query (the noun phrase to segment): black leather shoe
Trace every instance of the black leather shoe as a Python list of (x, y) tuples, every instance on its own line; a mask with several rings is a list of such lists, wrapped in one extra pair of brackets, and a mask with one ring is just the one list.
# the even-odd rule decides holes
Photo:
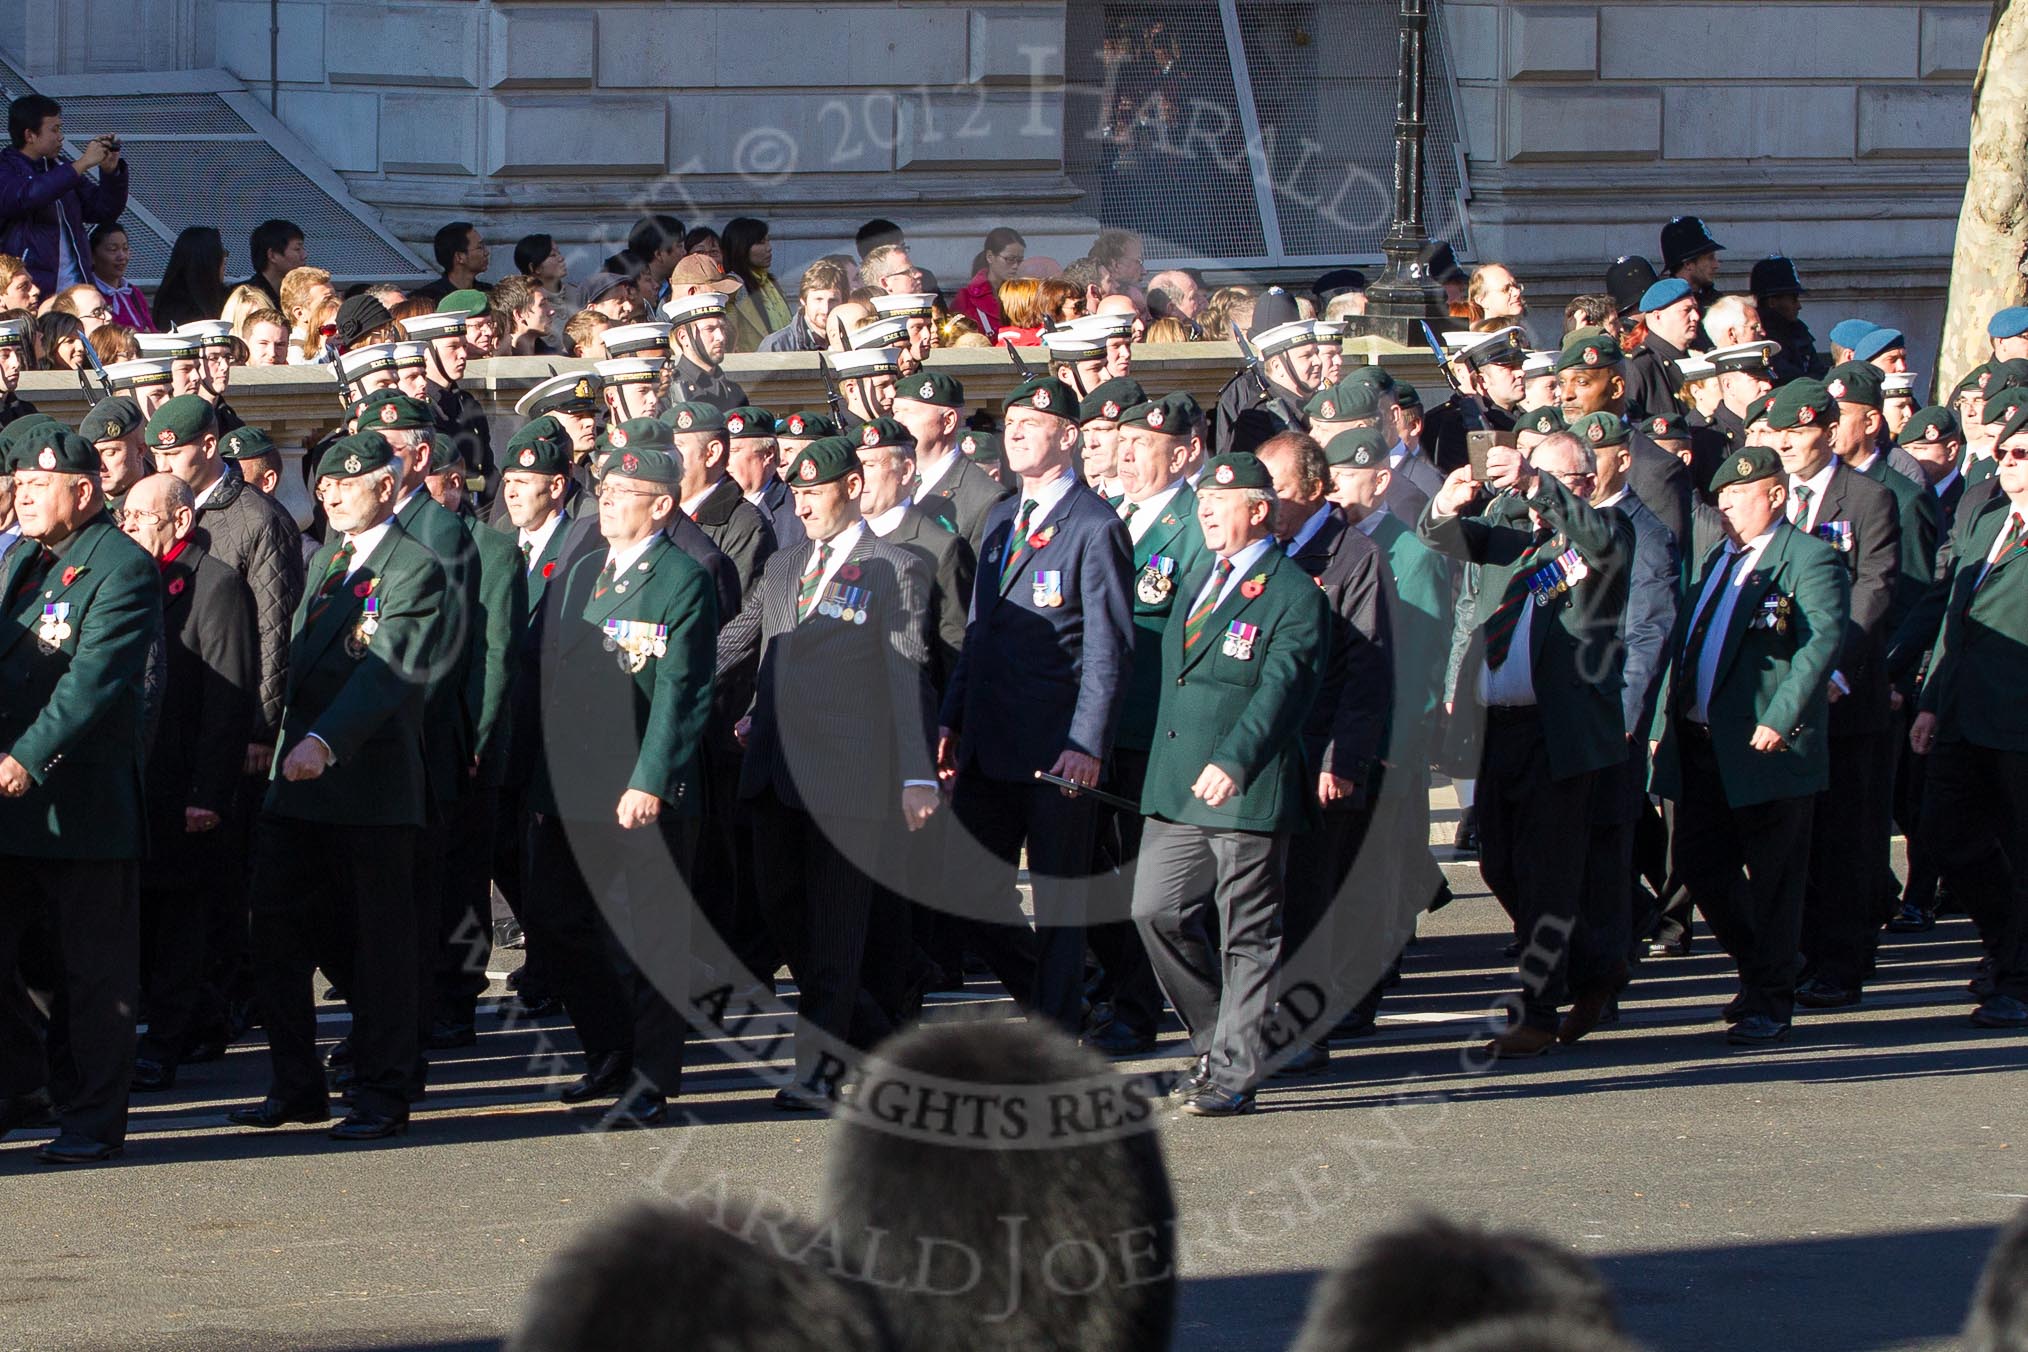
[(78, 1165), (102, 1162), (120, 1155), (124, 1148), (119, 1145), (111, 1145), (83, 1135), (66, 1131), (37, 1151), (36, 1158), (39, 1163), (54, 1165)]
[(349, 1095), (357, 1083), (357, 1072), (350, 1064), (331, 1070), (327, 1078), (332, 1092), (341, 1095)]
[(353, 1054), (348, 1037), (338, 1040), (324, 1061), (328, 1069), (349, 1066), (353, 1063)]
[(1692, 951), (1692, 936), (1687, 930), (1672, 939), (1651, 939), (1646, 946), (1646, 954), (1647, 958), (1685, 957), (1690, 956)]
[(1721, 1010), (1721, 1019), (1728, 1024), (1736, 1024), (1745, 1017), (1745, 998), (1743, 994), (1733, 997)]
[(1894, 917), (1886, 922), (1885, 928), (1889, 933), (1902, 934), (1924, 933), (1934, 930), (1936, 923), (1935, 913), (1916, 902), (1904, 902)]
[(0, 1139), (17, 1129), (47, 1127), (56, 1121), (53, 1103), (47, 1091), (40, 1089), (0, 1101)]
[(600, 1118), (599, 1126), (613, 1130), (650, 1128), (664, 1125), (667, 1119), (666, 1101), (662, 1093), (643, 1091), (631, 1095), (617, 1103)]
[(202, 1064), (215, 1062), (224, 1059), (228, 1049), (228, 1041), (214, 1036), (209, 1036), (192, 1042), (188, 1044), (180, 1060), (180, 1064)]
[(407, 1132), (409, 1119), (358, 1108), (354, 1108), (348, 1116), (331, 1128), (328, 1134), (334, 1141), (349, 1142), (364, 1142), (384, 1139)]
[(1327, 1046), (1320, 1043), (1313, 1043), (1299, 1051), (1273, 1072), (1273, 1078), (1278, 1079), (1296, 1078), (1319, 1073), (1328, 1069), (1330, 1057)]
[(1747, 1014), (1729, 1029), (1726, 1036), (1729, 1043), (1738, 1046), (1767, 1046), (1786, 1040), (1790, 1031), (1790, 1024), (1775, 1021), (1769, 1016), (1761, 1014)]
[(563, 1012), (562, 1002), (554, 996), (538, 994), (532, 997), (524, 994), (518, 996), (515, 1003), (517, 1016), (524, 1019), (540, 1018), (553, 1016)]
[(1819, 975), (1799, 984), (1794, 991), (1794, 1000), (1796, 1004), (1815, 1009), (1839, 1008), (1858, 1005), (1861, 1001), (1861, 993), (1858, 989), (1845, 987)]
[(1086, 1045), (1108, 1056), (1120, 1057), (1143, 1054), (1154, 1049), (1157, 1040), (1153, 1032), (1143, 1033), (1135, 1030), (1116, 1019), (1108, 1021), (1084, 1038)]
[(1254, 1091), (1229, 1093), (1207, 1085), (1186, 1099), (1181, 1106), (1181, 1111), (1191, 1115), (1209, 1117), (1229, 1117), (1250, 1114), (1257, 1110), (1257, 1100)]
[(434, 1022), (425, 1044), (428, 1050), (445, 1050), (476, 1046), (476, 1029), (473, 1023), (438, 1019)]
[(561, 1092), (560, 1100), (567, 1104), (577, 1104), (597, 1098), (616, 1096), (624, 1090), (630, 1081), (632, 1070), (630, 1059), (622, 1053), (606, 1053), (588, 1063), (586, 1073)]
[(286, 1124), (296, 1123), (321, 1125), (329, 1120), (330, 1114), (328, 1103), (321, 1102), (292, 1105), (270, 1095), (255, 1106), (231, 1110), (227, 1115), (228, 1121), (235, 1125), (264, 1129), (274, 1129)]
[(1977, 1027), (1995, 1029), (2020, 1029), (2028, 1026), (2028, 1005), (2016, 998), (2000, 994), (1994, 994), (1985, 999), (1970, 1017), (1971, 1024)]
[(1186, 1099), (1209, 1085), (1209, 1055), (1200, 1055), (1187, 1065), (1182, 1074), (1168, 1092), (1171, 1098)]
[(135, 1092), (155, 1092), (167, 1090), (175, 1086), (177, 1075), (176, 1064), (167, 1064), (144, 1058), (136, 1058), (130, 1081), (130, 1091)]
[(1460, 852), (1477, 854), (1480, 847), (1475, 808), (1465, 808), (1462, 813), (1454, 831), (1453, 848)]

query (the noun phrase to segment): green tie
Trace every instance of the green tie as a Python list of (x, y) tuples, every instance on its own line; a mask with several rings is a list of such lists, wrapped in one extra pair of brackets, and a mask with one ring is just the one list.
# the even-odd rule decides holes
[(1810, 516), (1810, 504), (1815, 494), (1808, 484), (1797, 484), (1794, 493), (1797, 509), (1790, 521), (1799, 528), (1805, 528)]
[(308, 622), (313, 623), (320, 617), (338, 591), (349, 572), (354, 550), (350, 539), (344, 541), (334, 554), (316, 593), (308, 617)]
[(1231, 575), (1233, 566), (1228, 558), (1219, 558), (1206, 593), (1198, 605), (1186, 619), (1183, 640), (1183, 648), (1186, 655), (1201, 638), (1204, 625), (1217, 608), (1225, 586)]
[(812, 557), (801, 580), (798, 598), (797, 611), (799, 618), (807, 618), (814, 606), (823, 574), (826, 545), (821, 541), (813, 545)]
[(1034, 499), (1025, 499), (1022, 503), (1013, 527), (1000, 577), (1002, 588), (1018, 572), (1020, 564), (1026, 555), (1029, 535), (1029, 524), (1038, 505)]

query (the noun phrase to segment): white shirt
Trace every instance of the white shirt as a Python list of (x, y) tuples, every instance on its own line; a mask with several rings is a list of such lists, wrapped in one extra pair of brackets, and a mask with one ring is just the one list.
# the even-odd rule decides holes
[(714, 483), (703, 491), (693, 497), (680, 500), (680, 507), (684, 514), (694, 518), (696, 509), (716, 488), (718, 484)]
[(1602, 510), (1609, 507), (1617, 506), (1627, 495), (1628, 490), (1624, 485), (1609, 498), (1595, 502), (1591, 504), (1595, 510)]
[(1800, 486), (1808, 486), (1810, 499), (1805, 513), (1792, 510), (1790, 516), (1791, 523), (1804, 533), (1814, 533), (1817, 514), (1821, 506), (1823, 497), (1838, 462), (1833, 456), (1816, 475), (1807, 480), (1801, 480), (1792, 475), (1788, 479), (1789, 490), (1792, 501), (1800, 503), (1797, 491)]
[(347, 541), (353, 551), (346, 576), (348, 580), (364, 566), (394, 524), (392, 516), (377, 525), (356, 534), (347, 536)]
[(1067, 466), (1058, 477), (1031, 491), (1025, 485), (1016, 492), (1016, 510), (1014, 520), (1018, 523), (1020, 519), (1020, 503), (1031, 500), (1036, 503), (1036, 508), (1026, 523), (1028, 532), (1032, 534), (1039, 530), (1053, 510), (1065, 497), (1076, 483), (1076, 478)]
[(1120, 504), (1119, 512), (1124, 517), (1129, 506), (1133, 507), (1133, 516), (1127, 523), (1132, 542), (1139, 543), (1167, 507), (1184, 487), (1183, 481), (1179, 479), (1166, 488), (1144, 500)]
[[(1252, 542), (1230, 557), (1231, 569), (1223, 585), (1218, 592), (1214, 608), (1225, 601), (1235, 587), (1241, 584), (1244, 577), (1257, 561), (1264, 557), (1270, 547), (1275, 543), (1271, 536)], [(1193, 613), (1203, 605), (1211, 590), (1210, 579), (1204, 584), (1187, 614)]]
[(917, 461), (917, 480), (915, 495), (918, 499), (928, 496), (942, 479), (948, 475), (962, 457), (962, 452), (953, 446), (936, 465), (926, 467), (919, 453)]
[(1332, 505), (1326, 499), (1289, 541), (1285, 551), (1288, 556), (1293, 557), (1316, 535), (1330, 515)]
[(1510, 638), (1505, 661), (1497, 668), (1483, 661), (1476, 688), (1481, 704), (1487, 707), (1530, 707), (1539, 703), (1532, 682), (1532, 624), (1537, 607), (1529, 596), (1521, 602), (1521, 615)]
[(652, 532), (640, 541), (628, 547), (623, 551), (614, 551), (609, 548), (608, 561), (613, 577), (616, 581), (627, 573), (663, 532)]
[(518, 531), (518, 543), (526, 553), (528, 570), (532, 570), (536, 561), (545, 550), (548, 542), (567, 516), (567, 512), (559, 510), (553, 513), (545, 524), (532, 531), (524, 529)]
[(1389, 449), (1388, 458), (1390, 469), (1398, 468), (1407, 457), (1411, 454), (1404, 441), (1398, 441)]
[[(855, 522), (821, 545), (825, 552), (823, 569), (818, 582), (817, 595), (820, 596), (856, 546), (867, 524), (863, 520)], [(809, 564), (807, 556), (797, 574), (800, 589), (801, 579)], [(813, 550), (821, 546), (814, 540), (811, 546)]]
[(864, 518), (865, 525), (878, 537), (885, 537), (898, 527), (911, 503), (911, 499), (905, 498), (894, 507), (871, 517)]
[(1694, 631), (1707, 606), (1717, 606), (1707, 627), (1696, 671), (1696, 691), (1690, 714), (1691, 721), (1709, 725), (1709, 706), (1727, 631), (1745, 579), (1755, 568), (1775, 533), (1772, 526), (1737, 552), (1728, 549), (1728, 555), (1737, 555), (1726, 578), (1725, 595), (1714, 597), (1723, 564), (1707, 578), (1692, 614), (1691, 626), (1686, 634)]

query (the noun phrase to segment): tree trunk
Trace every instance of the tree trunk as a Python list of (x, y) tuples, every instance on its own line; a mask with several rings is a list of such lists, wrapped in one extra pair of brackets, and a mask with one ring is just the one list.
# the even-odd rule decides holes
[(1994, 0), (1988, 33), (1975, 82), (1969, 156), (1969, 174), (1956, 237), (1944, 332), (1936, 371), (1936, 397), (1941, 401), (1966, 371), (1991, 356), (1985, 326), (1995, 310), (2028, 300), (2028, 143), (2028, 4)]

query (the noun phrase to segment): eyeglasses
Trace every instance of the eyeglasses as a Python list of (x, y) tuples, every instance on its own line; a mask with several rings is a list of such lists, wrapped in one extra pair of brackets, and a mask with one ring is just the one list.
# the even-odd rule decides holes
[(609, 484), (601, 484), (594, 495), (599, 502), (613, 501), (623, 497), (631, 497), (655, 498), (665, 496), (662, 492), (624, 488)]
[(2011, 447), (2007, 448), (1995, 448), (1994, 453), (1995, 461), (2003, 463), (2016, 460), (2028, 461), (2028, 447)]

